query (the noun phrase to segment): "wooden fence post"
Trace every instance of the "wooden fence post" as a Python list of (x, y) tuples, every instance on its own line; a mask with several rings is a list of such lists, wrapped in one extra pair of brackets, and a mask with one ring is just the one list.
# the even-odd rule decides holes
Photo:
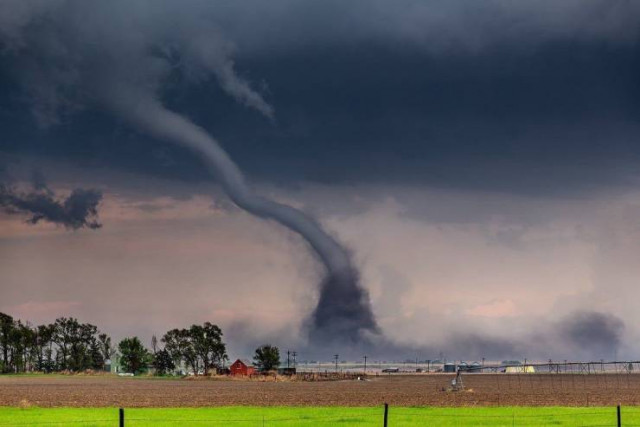
[(621, 406), (619, 405), (617, 405), (617, 426), (620, 427), (621, 427)]
[(119, 408), (119, 427), (124, 427), (125, 423), (124, 422), (124, 410), (123, 408)]
[(386, 402), (384, 405), (384, 421), (383, 426), (386, 427), (388, 426), (388, 405)]

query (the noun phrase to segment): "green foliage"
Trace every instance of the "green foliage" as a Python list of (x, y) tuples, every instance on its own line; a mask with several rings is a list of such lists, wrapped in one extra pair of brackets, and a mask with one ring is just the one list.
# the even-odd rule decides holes
[(216, 325), (207, 322), (202, 325), (193, 325), (188, 329), (175, 329), (168, 331), (161, 339), (172, 358), (175, 362), (184, 361), (197, 376), (201, 372), (207, 375), (211, 369), (219, 367), (224, 361), (228, 359), (226, 352), (226, 346), (222, 340), (222, 330)]
[(255, 350), (254, 360), (254, 364), (260, 371), (264, 372), (279, 368), (280, 362), (280, 356), (278, 347), (267, 344), (261, 346)]
[(153, 355), (153, 366), (155, 370), (156, 375), (165, 375), (175, 369), (175, 364), (169, 352), (165, 349), (158, 351)]
[(189, 337), (188, 329), (174, 329), (169, 331), (163, 336), (162, 341), (165, 345), (165, 348), (169, 353), (174, 361), (177, 362), (184, 361), (197, 375), (198, 369), (198, 359)]
[[(59, 317), (53, 324), (33, 326), (14, 319), (9, 315), (0, 312), (0, 373), (46, 372), (67, 371), (78, 372), (90, 369), (103, 370), (107, 359), (112, 359), (116, 352), (108, 335), (99, 332), (97, 327), (88, 323), (82, 323), (72, 317)], [(138, 373), (145, 370), (152, 363), (160, 375), (173, 370), (178, 362), (184, 362), (196, 375), (205, 374), (222, 365), (227, 358), (226, 346), (222, 339), (223, 333), (218, 326), (206, 321), (203, 325), (193, 325), (187, 329), (174, 329), (166, 333), (162, 339), (166, 349), (157, 351), (157, 340), (153, 340), (155, 360), (136, 337), (127, 339), (120, 343), (121, 363), (127, 371)]]
[(35, 330), (36, 332), (35, 349), (37, 356), (37, 365), (36, 370), (49, 373), (55, 370), (55, 364), (53, 358), (53, 344), (52, 340), (54, 335), (55, 330), (54, 325), (39, 325)]
[(14, 328), (14, 321), (12, 317), (3, 313), (0, 313), (0, 349), (2, 353), (2, 373), (10, 372), (9, 354), (12, 348), (11, 343), (10, 337)]
[(146, 371), (152, 360), (151, 354), (149, 352), (142, 344), (138, 337), (124, 338), (118, 345), (118, 349), (121, 355), (120, 363), (124, 371), (131, 373), (138, 374)]
[(222, 340), (222, 330), (216, 325), (214, 325), (209, 322), (205, 322), (204, 326), (192, 325), (188, 332), (196, 355), (202, 362), (204, 373), (206, 376), (211, 368), (216, 368), (222, 365), (223, 361), (227, 359), (226, 351), (226, 347)]
[[(5, 373), (36, 372), (35, 371), (49, 372), (67, 370), (76, 372), (90, 369), (101, 370), (104, 365), (104, 360), (96, 326), (79, 322), (74, 318), (58, 318), (53, 324), (33, 326), (24, 323), (0, 312), (0, 372)], [(107, 342), (111, 340), (104, 334), (100, 334)]]
[(96, 337), (98, 333), (97, 327), (93, 325), (80, 323), (77, 319), (61, 317), (56, 320), (53, 326), (53, 342), (57, 344), (57, 350), (56, 354), (58, 369), (76, 372), (88, 369), (102, 369), (104, 358), (98, 357), (99, 349)]

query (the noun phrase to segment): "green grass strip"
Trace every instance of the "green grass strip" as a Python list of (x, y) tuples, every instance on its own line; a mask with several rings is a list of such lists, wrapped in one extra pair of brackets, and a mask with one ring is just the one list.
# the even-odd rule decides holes
[[(305, 426), (382, 426), (383, 407), (215, 407), (211, 408), (125, 408), (125, 426), (137, 427), (156, 426)], [(616, 407), (487, 407), (465, 408), (403, 407), (389, 407), (389, 427), (420, 426), (577, 426), (616, 426)], [(118, 408), (28, 408), (0, 407), (0, 426), (71, 426), (98, 427), (118, 425)], [(640, 407), (622, 407), (623, 426), (640, 426)]]

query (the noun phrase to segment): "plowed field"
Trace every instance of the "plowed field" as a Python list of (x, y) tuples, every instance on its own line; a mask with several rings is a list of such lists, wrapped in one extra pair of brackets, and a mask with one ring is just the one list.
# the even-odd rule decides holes
[(182, 407), (243, 405), (262, 406), (377, 406), (385, 402), (395, 406), (474, 406), (478, 405), (561, 406), (587, 406), (640, 405), (640, 374), (603, 375), (537, 374), (470, 374), (463, 377), (466, 390), (461, 392), (443, 391), (453, 377), (446, 375), (397, 375), (374, 377), (367, 381), (283, 382), (269, 382), (226, 380), (175, 380), (89, 376), (14, 376), (0, 377), (0, 406), (87, 407), (115, 406), (130, 407)]

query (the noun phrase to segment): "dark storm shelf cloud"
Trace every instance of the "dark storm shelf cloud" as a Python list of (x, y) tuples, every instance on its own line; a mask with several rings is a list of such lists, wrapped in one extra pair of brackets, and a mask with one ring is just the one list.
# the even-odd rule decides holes
[(496, 44), (536, 46), (536, 44), (561, 38), (623, 42), (633, 41), (640, 31), (635, 24), (640, 8), (636, 3), (623, 0), (568, 0), (561, 2), (546, 0), (510, 2), (499, 0), (478, 1), (472, 0), (405, 0), (390, 2), (383, 0), (355, 0), (347, 2), (336, 0), (320, 2), (288, 0), (265, 2), (252, 0), (233, 2), (217, 2), (213, 20), (239, 44), (242, 51), (255, 55), (270, 55), (275, 51), (304, 48), (316, 45), (351, 45), (366, 42), (397, 44), (407, 44), (436, 52), (453, 49), (474, 52)]
[[(635, 143), (640, 129), (633, 117), (640, 113), (634, 73), (640, 71), (630, 52), (611, 54), (594, 53), (586, 63), (566, 65), (563, 74), (577, 72), (573, 82), (556, 76), (554, 66), (543, 66), (544, 71), (530, 76), (530, 63), (523, 63), (508, 73), (498, 70), (492, 73), (488, 64), (498, 66), (504, 62), (501, 55), (483, 59), (485, 72), (473, 72), (474, 59), (439, 62), (432, 58), (416, 59), (417, 52), (393, 53), (379, 49), (377, 70), (370, 55), (344, 55), (343, 61), (329, 60), (330, 52), (316, 51), (315, 61), (307, 63), (296, 57), (280, 58), (281, 70), (270, 62), (250, 62), (245, 66), (267, 76), (279, 115), (276, 127), (237, 107), (214, 89), (176, 87), (167, 97), (174, 106), (215, 131), (241, 165), (258, 178), (280, 181), (292, 179), (325, 182), (356, 181), (392, 181), (441, 186), (493, 188), (520, 191), (547, 191), (558, 180), (570, 187), (617, 183), (640, 156), (640, 150)], [(88, 161), (94, 164), (190, 180), (204, 179), (207, 173), (198, 167), (194, 156), (169, 145), (159, 148), (158, 144), (99, 111), (86, 111), (46, 133), (34, 129), (30, 121), (9, 116), (3, 122), (5, 134), (0, 143), (4, 150)], [(617, 60), (620, 65), (609, 70), (595, 70), (590, 65)], [(18, 101), (3, 97), (4, 109), (20, 108)], [(394, 77), (397, 64), (404, 61), (400, 77)], [(539, 62), (549, 59), (541, 52)]]
[[(640, 56), (637, 52), (638, 28), (631, 23), (640, 15), (635, 3), (590, 1), (586, 2), (484, 2), (405, 2), (403, 7), (384, 2), (351, 2), (329, 2), (321, 4), (242, 2), (216, 4), (215, 14), (206, 2), (194, 1), (181, 8), (177, 2), (165, 2), (153, 10), (158, 26), (173, 12), (186, 20), (201, 12), (236, 46), (237, 70), (257, 86), (264, 82), (268, 100), (278, 113), (273, 124), (224, 95), (220, 86), (205, 78), (185, 79), (186, 70), (176, 67), (162, 96), (170, 107), (183, 112), (219, 137), (238, 164), (255, 178), (289, 184), (293, 181), (340, 182), (393, 182), (444, 187), (535, 193), (586, 191), (596, 186), (624, 184), (640, 162), (638, 113), (640, 109)], [(193, 181), (206, 180), (207, 174), (192, 154), (168, 145), (162, 146), (108, 115), (92, 108), (61, 119), (63, 124), (44, 133), (33, 128), (23, 94), (15, 89), (11, 57), (5, 57), (0, 64), (1, 114), (2, 135), (0, 150), (62, 158), (75, 158), (79, 163), (116, 168)], [(20, 13), (15, 13), (14, 21), (20, 23)]]

